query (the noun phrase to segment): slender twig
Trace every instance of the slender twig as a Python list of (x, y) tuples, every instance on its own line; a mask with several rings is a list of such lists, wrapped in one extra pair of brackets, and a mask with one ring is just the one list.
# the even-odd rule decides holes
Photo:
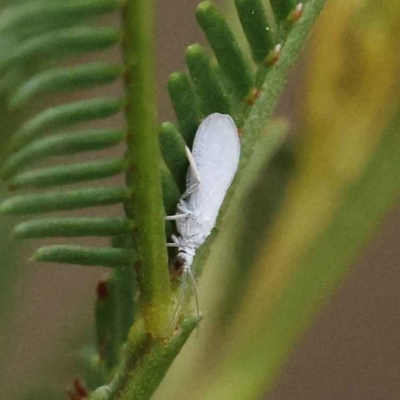
[(124, 34), (123, 43), (123, 56), (126, 70), (125, 79), (125, 87), (127, 102), (125, 111), (128, 131), (127, 156), (130, 166), (127, 176), (127, 185), (133, 190), (133, 194), (126, 207), (127, 215), (134, 219), (137, 228), (135, 232), (139, 260), (136, 265), (138, 276), (141, 308), (145, 322), (145, 329), (156, 337), (165, 335), (171, 313), (171, 291), (167, 265), (166, 239), (164, 231), (159, 149), (155, 107), (155, 91), (153, 27), (153, 2), (149, 0), (127, 0), (122, 9), (122, 21)]

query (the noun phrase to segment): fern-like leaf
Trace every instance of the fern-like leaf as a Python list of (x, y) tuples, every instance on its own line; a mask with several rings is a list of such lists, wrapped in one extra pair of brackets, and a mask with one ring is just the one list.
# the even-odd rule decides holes
[[(199, 321), (185, 315), (173, 336), (164, 342), (158, 340), (165, 335), (172, 307), (171, 292), (162, 225), (162, 213), (174, 214), (180, 194), (184, 192), (187, 163), (184, 146), (191, 147), (195, 133), (203, 117), (213, 112), (230, 113), (243, 133), (241, 171), (246, 164), (279, 93), (283, 88), (288, 70), (299, 52), (302, 41), (319, 12), (315, 12), (304, 27), (298, 44), (288, 50), (290, 61), (284, 59), (278, 73), (275, 65), (289, 42), (291, 29), (301, 16), (302, 6), (294, 0), (271, 2), (274, 15), (267, 18), (261, 0), (236, 0), (237, 11), (254, 60), (246, 57), (226, 20), (211, 1), (203, 1), (197, 6), (196, 17), (215, 55), (211, 55), (201, 46), (195, 43), (186, 50), (188, 72), (174, 72), (169, 79), (168, 88), (177, 119), (177, 127), (169, 121), (161, 125), (159, 139), (163, 161), (149, 164), (149, 156), (157, 156), (157, 138), (150, 134), (156, 130), (153, 109), (142, 101), (147, 97), (154, 103), (151, 77), (151, 41), (150, 2), (120, 2), (116, 0), (87, 0), (55, 1), (34, 0), (4, 8), (0, 31), (10, 41), (11, 49), (0, 63), (0, 89), (8, 96), (10, 111), (21, 114), (21, 122), (3, 150), (0, 177), (13, 191), (25, 189), (26, 193), (13, 195), (0, 205), (0, 213), (20, 215), (36, 214), (36, 219), (20, 223), (14, 230), (14, 236), (21, 239), (34, 238), (99, 236), (113, 237), (110, 247), (85, 247), (77, 245), (53, 245), (39, 248), (34, 255), (35, 260), (109, 267), (114, 271), (106, 282), (99, 284), (96, 309), (97, 351), (105, 359), (106, 372), (111, 372), (120, 359), (120, 350), (134, 319), (134, 270), (137, 274), (145, 333), (140, 322), (132, 329), (125, 355), (126, 361), (110, 386), (99, 388), (91, 398), (112, 399), (115, 393), (122, 399), (149, 399), (175, 357)], [(35, 99), (61, 93), (73, 93), (81, 89), (98, 87), (121, 79), (126, 93), (125, 98), (100, 97), (45, 106), (38, 105)], [(117, 204), (124, 206), (126, 218), (89, 217), (42, 217), (41, 214)], [(121, 45), (122, 65), (94, 62), (66, 66), (61, 63), (75, 57)], [(65, 164), (57, 157), (111, 148), (124, 141), (127, 147), (125, 156)], [(127, 128), (119, 130), (97, 129), (74, 130), (80, 123), (100, 121), (124, 110)], [(265, 94), (265, 84), (278, 74), (269, 107), (260, 118), (252, 118), (251, 113)], [(94, 18), (115, 11), (122, 13), (122, 33), (117, 29), (92, 25)], [(94, 186), (95, 181), (125, 173), (127, 187)], [(204, 258), (200, 253), (195, 262), (195, 274), (199, 276)], [(79, 182), (85, 186), (77, 188), (64, 187)], [(39, 160), (53, 164), (36, 167)], [(267, 21), (274, 17), (275, 32)], [(280, 142), (273, 140), (271, 155)], [(165, 229), (169, 235), (174, 228), (168, 223)]]
[[(82, 63), (72, 67), (53, 65), (63, 59), (109, 48), (118, 43), (120, 36), (117, 30), (109, 28), (77, 26), (87, 20), (118, 9), (118, 1), (53, 2), (50, 7), (47, 2), (32, 2), (28, 4), (11, 6), (4, 10), (0, 30), (15, 38), (15, 43), (6, 59), (1, 61), (0, 70), (4, 75), (27, 62), (36, 62), (37, 71), (21, 80), (17, 87), (9, 93), (9, 106), (13, 113), (31, 106), (39, 96), (56, 93), (71, 92), (113, 82), (121, 76), (122, 67), (103, 63)], [(30, 115), (15, 132), (7, 147), (6, 157), (1, 169), (1, 177), (13, 190), (30, 187), (61, 186), (79, 181), (100, 179), (123, 172), (125, 165), (123, 158), (112, 160), (106, 159), (84, 164), (56, 165), (52, 167), (29, 169), (32, 165), (49, 157), (58, 157), (110, 148), (125, 140), (125, 132), (108, 130), (77, 131), (58, 133), (59, 128), (71, 127), (80, 123), (110, 116), (120, 112), (123, 101), (109, 98), (94, 98), (67, 104), (53, 105)], [(129, 195), (125, 188), (104, 188), (71, 190), (57, 189), (57, 191), (20, 195), (8, 199), (1, 206), (2, 213), (18, 214), (44, 213), (61, 210), (76, 209), (98, 205), (122, 203)], [(57, 261), (58, 250), (52, 253), (48, 247), (46, 251), (38, 250), (41, 260)], [(30, 31), (38, 31), (29, 36), (21, 35), (24, 25), (29, 20)], [(63, 21), (61, 28), (57, 30), (53, 24), (57, 20)], [(30, 222), (31, 229), (37, 224), (43, 223), (39, 220)], [(86, 219), (81, 222), (91, 223)], [(59, 256), (62, 263), (64, 256)]]
[[(13, 134), (2, 150), (1, 179), (12, 192), (24, 190), (22, 194), (16, 193), (0, 204), (1, 214), (37, 215), (37, 218), (23, 222), (15, 227), (13, 234), (18, 239), (93, 236), (110, 238), (110, 247), (86, 247), (72, 244), (42, 246), (34, 253), (34, 260), (91, 266), (112, 267), (111, 280), (115, 280), (118, 294), (112, 308), (124, 317), (114, 321), (119, 334), (100, 342), (104, 329), (97, 330), (97, 350), (100, 355), (105, 351), (107, 368), (112, 368), (117, 361), (116, 357), (108, 359), (108, 348), (118, 349), (126, 339), (128, 329), (133, 320), (134, 277), (132, 271), (137, 257), (133, 244), (111, 244), (111, 237), (131, 237), (135, 227), (131, 219), (105, 217), (102, 213), (97, 217), (44, 217), (48, 213), (123, 204), (131, 197), (132, 191), (125, 187), (99, 186), (96, 181), (126, 173), (128, 163), (123, 155), (113, 158), (96, 157), (85, 162), (64, 162), (70, 156), (114, 148), (127, 139), (126, 129), (75, 129), (79, 124), (104, 120), (121, 112), (125, 104), (125, 99), (99, 96), (66, 102), (47, 102), (47, 97), (65, 93), (74, 94), (83, 89), (94, 89), (121, 79), (123, 66), (98, 61), (84, 62), (82, 56), (93, 55), (121, 44), (121, 34), (118, 29), (98, 25), (95, 18), (120, 10), (121, 2), (110, 0), (56, 1), (49, 2), (40, 0), (11, 5), (2, 10), (0, 32), (11, 43), (6, 55), (0, 62), (1, 94), (8, 99), (9, 112), (19, 116), (20, 123), (16, 126)], [(67, 60), (78, 58), (74, 65), (66, 65)], [(78, 188), (68, 186), (76, 183), (83, 185)], [(99, 295), (99, 302), (106, 300)]]

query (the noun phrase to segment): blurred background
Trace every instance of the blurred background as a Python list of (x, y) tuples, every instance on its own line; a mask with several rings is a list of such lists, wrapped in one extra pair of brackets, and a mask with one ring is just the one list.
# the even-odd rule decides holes
[[(400, 207), (388, 216), (380, 233), (362, 254), (353, 269), (334, 296), (330, 298), (315, 320), (314, 324), (298, 344), (275, 388), (268, 400), (308, 399), (396, 400), (400, 394), (400, 278), (400, 249), (399, 243)], [(28, 261), (33, 248), (30, 243), (8, 244), (3, 250), (3, 262), (7, 262), (7, 252), (12, 251), (14, 245), (20, 258), (17, 266), (10, 268), (8, 273), (15, 275), (12, 291), (13, 302), (3, 319), (0, 335), (0, 354), (3, 361), (0, 370), (1, 398), (21, 400), (34, 399), (67, 399), (66, 391), (74, 378), (83, 373), (79, 363), (79, 351), (92, 340), (93, 313), (96, 285), (105, 275), (105, 270), (95, 268), (41, 264)], [(184, 68), (184, 49), (194, 42), (206, 43), (195, 22), (194, 11), (198, 0), (157, 2), (157, 36), (158, 56), (157, 67), (159, 110), (159, 121), (175, 120), (167, 94), (166, 85), (169, 73)], [(307, 52), (311, 49), (306, 49), (301, 61), (291, 75), (289, 84), (275, 115), (290, 117), (294, 132), (300, 113), (304, 90), (304, 76), (307, 66)], [(116, 60), (119, 56), (117, 51), (103, 54), (105, 59)], [(116, 84), (101, 90), (118, 93), (122, 90)], [(122, 119), (114, 118), (106, 122), (113, 127), (122, 124)], [(8, 232), (9, 221), (2, 221), (4, 233)], [(112, 214), (117, 215), (123, 211), (113, 207)], [(89, 210), (90, 214), (96, 215), (96, 210)]]

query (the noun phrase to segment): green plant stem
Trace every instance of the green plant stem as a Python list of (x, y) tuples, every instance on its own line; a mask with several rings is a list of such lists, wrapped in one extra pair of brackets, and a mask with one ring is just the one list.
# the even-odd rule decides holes
[(149, 400), (161, 381), (164, 377), (166, 372), (196, 326), (198, 322), (196, 318), (187, 318), (181, 322), (178, 329), (172, 337), (167, 341), (156, 339), (143, 332), (143, 329), (135, 326), (130, 332), (124, 363), (120, 371), (109, 385), (103, 386), (97, 389), (90, 397), (91, 400), (129, 400), (133, 399), (138, 400)]
[[(143, 359), (143, 363), (138, 366), (134, 379), (130, 379), (125, 387), (121, 392), (120, 400), (128, 400), (132, 399), (145, 400), (150, 399), (152, 395), (164, 377), (166, 372), (194, 329), (198, 323), (197, 318), (189, 318), (182, 321), (178, 330), (171, 339), (167, 342), (158, 341), (153, 339), (148, 352)], [(137, 362), (137, 358), (135, 352), (127, 359), (131, 362)]]
[[(137, 266), (141, 307), (146, 330), (156, 337), (164, 337), (172, 311), (172, 296), (167, 265), (166, 239), (164, 229), (159, 149), (155, 107), (155, 89), (153, 27), (153, 0), (129, 0), (122, 6), (123, 44), (122, 49), (126, 72), (125, 77), (125, 88), (127, 101), (125, 110), (128, 134), (127, 138), (129, 170), (127, 176), (127, 184), (134, 192), (126, 208), (129, 217), (133, 218), (137, 227), (135, 238), (137, 244), (139, 260)], [(135, 215), (130, 215), (133, 209)]]

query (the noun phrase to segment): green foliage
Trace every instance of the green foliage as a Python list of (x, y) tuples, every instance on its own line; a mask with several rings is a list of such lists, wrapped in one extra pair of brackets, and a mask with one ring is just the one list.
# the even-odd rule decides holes
[(197, 94), (201, 102), (201, 107), (203, 115), (208, 115), (215, 112), (229, 114), (230, 108), (227, 96), (224, 92), (222, 85), (215, 70), (212, 65), (211, 61), (204, 48), (198, 44), (190, 45), (186, 52), (186, 60), (190, 75)]
[(87, 63), (87, 64), (67, 68), (65, 67), (51, 69), (37, 75), (25, 84), (18, 88), (15, 94), (10, 98), (10, 108), (14, 109), (22, 107), (34, 98), (43, 95), (54, 93), (59, 93), (73, 91), (80, 89), (90, 88), (109, 83), (120, 77), (122, 71), (120, 67), (105, 63)]
[(279, 0), (271, 0), (271, 5), (275, 16), (278, 21), (283, 21), (287, 20), (290, 16), (290, 13), (293, 12), (298, 4), (297, 0), (287, 0), (283, 1)]
[[(48, 60), (68, 57), (94, 51), (100, 51), (111, 47), (120, 41), (120, 36), (119, 32), (112, 28), (96, 27), (68, 27), (55, 30), (39, 32), (34, 36), (28, 37), (23, 41), (20, 42), (18, 47), (14, 49), (2, 60), (1, 67), (4, 70), (9, 67), (16, 66), (24, 62), (41, 61), (44, 59)], [(19, 35), (19, 30), (12, 34)], [(28, 24), (32, 24), (31, 20)]]
[(200, 112), (195, 94), (192, 86), (186, 74), (176, 72), (170, 75), (168, 83), (168, 89), (172, 104), (176, 113), (180, 130), (183, 137), (188, 146), (191, 146), (198, 126), (200, 122)]
[(35, 252), (35, 258), (39, 261), (57, 262), (59, 263), (85, 265), (90, 266), (123, 267), (132, 264), (136, 257), (135, 251), (125, 249), (107, 248), (91, 248), (79, 246), (57, 245), (50, 246), (42, 247)]
[(185, 190), (185, 178), (188, 167), (188, 163), (185, 151), (185, 141), (180, 133), (176, 128), (175, 125), (169, 122), (166, 122), (161, 125), (159, 138), (161, 151), (164, 160), (176, 184), (179, 185), (179, 189), (182, 194)]
[(87, 207), (107, 205), (122, 203), (124, 200), (128, 199), (131, 193), (128, 189), (124, 188), (99, 187), (97, 188), (92, 188), (63, 191), (51, 191), (42, 193), (38, 193), (14, 196), (4, 201), (0, 206), (0, 213), (7, 214), (21, 215), (43, 213), (65, 210), (74, 210)]
[[(100, 236), (111, 238), (116, 235), (131, 236), (135, 226), (130, 219), (105, 217), (101, 211), (99, 217), (56, 217), (44, 218), (43, 214), (57, 211), (78, 210), (94, 206), (121, 205), (130, 198), (132, 191), (125, 187), (98, 186), (97, 180), (115, 176), (125, 172), (128, 164), (125, 158), (97, 158), (86, 162), (66, 162), (60, 158), (113, 148), (126, 140), (126, 129), (75, 129), (79, 124), (104, 120), (121, 112), (125, 104), (124, 99), (98, 96), (65, 103), (54, 96), (64, 92), (73, 94), (85, 89), (94, 89), (121, 79), (123, 66), (96, 61), (86, 62), (82, 57), (91, 54), (95, 59), (98, 52), (112, 48), (121, 43), (121, 32), (116, 28), (97, 26), (96, 18), (120, 9), (120, 2), (107, 0), (51, 1), (25, 1), (6, 6), (2, 11), (0, 22), (0, 33), (11, 43), (0, 63), (0, 71), (4, 82), (1, 86), (3, 103), (18, 121), (12, 128), (12, 134), (8, 142), (3, 142), (2, 153), (1, 178), (13, 192), (25, 189), (23, 193), (15, 193), (0, 204), (2, 214), (26, 215), (39, 214), (38, 219), (23, 222), (15, 227), (13, 234), (16, 238), (38, 238)], [(115, 282), (115, 297), (106, 319), (118, 335), (112, 334), (109, 343), (113, 350), (103, 353), (101, 348), (96, 349), (101, 356), (98, 362), (111, 366), (111, 358), (116, 363), (133, 317), (134, 280), (133, 267), (138, 255), (132, 245), (126, 246), (87, 247), (79, 245), (60, 245), (44, 246), (35, 251), (34, 258), (39, 261), (95, 266), (103, 266), (119, 269), (110, 275)], [(89, 374), (98, 376), (99, 366), (91, 364)], [(86, 185), (82, 188), (73, 188), (66, 186), (80, 182)], [(72, 66), (63, 63), (75, 57), (78, 61)], [(100, 340), (102, 329), (98, 328), (96, 337)], [(97, 385), (105, 381), (97, 378)], [(110, 314), (118, 317), (111, 319)]]
[(231, 86), (232, 92), (240, 101), (249, 96), (253, 87), (253, 80), (249, 65), (242, 52), (229, 26), (223, 16), (217, 10), (214, 4), (209, 1), (203, 1), (198, 6), (196, 12), (196, 17), (210, 44), (218, 61), (221, 70), (228, 80)]
[(39, 136), (45, 134), (51, 130), (55, 130), (72, 126), (79, 123), (88, 122), (109, 117), (120, 112), (123, 106), (122, 100), (110, 98), (95, 98), (97, 99), (84, 100), (71, 103), (54, 106), (41, 111), (26, 122), (14, 133), (7, 150), (11, 152), (18, 150), (23, 146), (34, 140)]
[(134, 228), (134, 223), (127, 219), (106, 217), (90, 218), (46, 218), (34, 220), (19, 224), (14, 230), (13, 234), (15, 238), (23, 239), (32, 238), (59, 237), (99, 236), (114, 236), (121, 235), (128, 232)]
[[(288, 130), (287, 123), (268, 124), (291, 71), (326, 0), (312, 0), (300, 5), (295, 0), (271, 1), (272, 16), (260, 0), (236, 0), (235, 5), (253, 60), (248, 59), (225, 18), (211, 1), (203, 1), (197, 7), (196, 18), (210, 45), (213, 56), (200, 44), (192, 44), (186, 51), (187, 72), (173, 72), (168, 82), (168, 90), (178, 123), (165, 122), (157, 129), (154, 87), (154, 13), (152, 1), (81, 0), (61, 1), (27, 0), (4, 6), (0, 20), (0, 31), (9, 50), (0, 61), (0, 92), (9, 113), (17, 117), (2, 151), (0, 178), (14, 194), (0, 203), (0, 213), (22, 216), (36, 214), (36, 219), (21, 222), (14, 228), (13, 235), (17, 239), (109, 237), (110, 246), (47, 245), (35, 250), (34, 258), (38, 261), (109, 267), (109, 276), (98, 285), (95, 309), (96, 342), (85, 352), (92, 399), (148, 399), (153, 395), (178, 353), (200, 321), (192, 317), (186, 292), (175, 322), (171, 320), (180, 286), (169, 271), (166, 239), (174, 230), (173, 224), (164, 222), (163, 216), (174, 213), (181, 194), (185, 191), (188, 162), (184, 146), (191, 147), (197, 129), (203, 117), (215, 112), (231, 114), (241, 133), (242, 152), (237, 178), (228, 194), (215, 229), (195, 259), (194, 270), (196, 280), (200, 275), (225, 214), (232, 211), (237, 222), (231, 233), (229, 253), (221, 263), (230, 267), (225, 299), (218, 310), (221, 316), (214, 329), (226, 339), (225, 354), (214, 351), (218, 366), (215, 375), (199, 364), (201, 387), (192, 397), (207, 400), (222, 398), (245, 399), (258, 396), (265, 381), (271, 384), (290, 347), (303, 329), (307, 320), (339, 278), (398, 193), (396, 137), (392, 124), (374, 154), (370, 132), (358, 132), (364, 140), (353, 180), (338, 173), (328, 197), (343, 206), (336, 208), (316, 203), (315, 214), (326, 222), (327, 231), (318, 231), (318, 222), (302, 233), (304, 214), (296, 214), (302, 188), (315, 179), (323, 196), (326, 180), (322, 183), (313, 175), (320, 160), (330, 160), (329, 152), (316, 156), (313, 147), (323, 129), (314, 128), (323, 118), (308, 123), (310, 141), (300, 147), (284, 140)], [(55, 95), (96, 88), (118, 81), (123, 84), (123, 98), (98, 97), (64, 103)], [(98, 217), (68, 216), (44, 217), (47, 213), (108, 206), (117, 204), (125, 213), (124, 217), (107, 217), (100, 208)], [(124, 156), (76, 162), (69, 156), (113, 148), (123, 143), (126, 148)], [(119, 64), (81, 60), (84, 56), (118, 46), (122, 56)], [(125, 124), (121, 129), (79, 128), (80, 123), (98, 123), (123, 111)], [(121, 17), (121, 29), (97, 26), (96, 18), (117, 11)], [(113, 187), (96, 181), (125, 174), (125, 186)], [(370, 185), (385, 193), (379, 201), (363, 202), (362, 198), (370, 196)], [(341, 133), (350, 121), (340, 111), (335, 120)], [(366, 207), (364, 214), (375, 218), (358, 218), (357, 207)], [(350, 240), (341, 241), (340, 230), (344, 227), (349, 233)], [(257, 286), (266, 281), (270, 289), (266, 294)], [(371, 163), (365, 171), (363, 160), (372, 154)], [(309, 240), (296, 254), (298, 242)], [(232, 379), (241, 389), (232, 393)], [(252, 248), (242, 246), (249, 237), (252, 241)], [(280, 232), (295, 232), (283, 239)], [(75, 64), (66, 66), (66, 62), (77, 57)], [(336, 137), (333, 129), (324, 139)], [(337, 164), (348, 166), (339, 156)], [(380, 84), (374, 93), (378, 99)], [(66, 186), (81, 183), (80, 188)], [(333, 257), (338, 248), (341, 256)], [(283, 275), (278, 285), (274, 280)]]
[(235, 3), (243, 29), (251, 49), (253, 58), (255, 62), (266, 62), (266, 55), (273, 49), (275, 42), (270, 25), (268, 22), (264, 9), (261, 2), (257, 0), (236, 0)]
[(26, 168), (30, 164), (45, 158), (55, 156), (64, 156), (89, 151), (100, 150), (112, 147), (122, 142), (125, 138), (125, 133), (120, 131), (110, 130), (87, 130), (83, 131), (68, 132), (61, 134), (56, 134), (46, 138), (38, 139), (33, 142), (28, 144), (22, 149), (14, 154), (12, 154), (4, 164), (0, 171), (0, 175), (3, 180), (15, 175), (19, 170)]
[[(173, 213), (180, 196), (185, 189), (187, 162), (184, 145), (191, 146), (196, 130), (203, 116), (214, 112), (231, 113), (237, 121), (242, 121), (250, 104), (255, 100), (254, 92), (257, 79), (224, 18), (208, 0), (198, 6), (196, 16), (215, 54), (218, 66), (200, 45), (191, 45), (186, 52), (189, 73), (172, 73), (168, 86), (172, 103), (176, 112), (179, 132), (172, 123), (163, 123), (159, 133), (155, 125), (154, 78), (152, 31), (152, 4), (132, 1), (124, 3), (109, 0), (55, 1), (50, 5), (43, 1), (28, 1), (4, 7), (0, 31), (8, 36), (12, 46), (0, 63), (0, 73), (5, 76), (4, 92), (10, 110), (16, 114), (28, 108), (28, 118), (21, 118), (4, 149), (4, 160), (0, 169), (0, 178), (14, 191), (26, 189), (27, 193), (13, 195), (0, 204), (0, 213), (19, 215), (41, 214), (115, 204), (123, 205), (127, 218), (89, 217), (43, 217), (21, 223), (14, 228), (13, 236), (20, 239), (37, 238), (99, 236), (114, 237), (111, 247), (86, 247), (79, 245), (52, 245), (39, 248), (34, 255), (35, 260), (112, 268), (109, 279), (99, 285), (96, 312), (97, 350), (109, 380), (112, 372), (121, 362), (121, 347), (127, 337), (137, 306), (141, 309), (135, 328), (138, 335), (153, 335), (144, 354), (141, 346), (131, 345), (112, 386), (128, 396), (136, 393), (147, 399), (156, 388), (176, 354), (199, 321), (185, 319), (177, 333), (162, 345), (158, 340), (168, 334), (167, 327), (172, 314), (172, 288), (168, 271), (165, 229), (169, 235), (173, 230), (171, 223), (163, 224), (163, 213)], [(237, 2), (238, 10), (256, 62), (260, 62), (263, 70), (269, 67), (270, 55), (275, 42), (260, 2)], [(62, 93), (73, 93), (85, 88), (96, 88), (120, 79), (124, 81), (125, 99), (99, 97), (48, 106), (36, 100)], [(127, 148), (125, 157), (66, 164), (59, 162), (61, 157), (112, 148), (125, 140)], [(111, 48), (116, 45), (121, 45), (123, 64), (117, 65), (94, 61), (65, 66), (62, 62), (71, 58)], [(99, 129), (75, 130), (76, 125), (105, 119), (124, 110), (127, 127), (121, 130)], [(118, 10), (122, 17), (122, 32), (112, 28), (91, 25), (95, 18)], [(121, 174), (126, 174), (126, 187), (91, 186), (97, 180)], [(117, 378), (132, 373), (129, 357), (143, 359), (137, 370), (138, 379), (134, 383)], [(64, 188), (77, 182), (85, 183), (85, 188)], [(159, 161), (159, 141), (163, 160)], [(23, 70), (26, 64), (34, 65), (28, 70)], [(254, 7), (260, 12), (254, 18)]]
[(67, 165), (63, 165), (45, 168), (41, 168), (36, 170), (24, 172), (17, 174), (9, 180), (9, 188), (12, 190), (23, 188), (43, 188), (57, 186), (61, 186), (80, 182), (106, 178), (121, 174), (126, 169), (127, 165), (126, 160), (117, 158), (118, 159), (105, 159), (97, 161)]

